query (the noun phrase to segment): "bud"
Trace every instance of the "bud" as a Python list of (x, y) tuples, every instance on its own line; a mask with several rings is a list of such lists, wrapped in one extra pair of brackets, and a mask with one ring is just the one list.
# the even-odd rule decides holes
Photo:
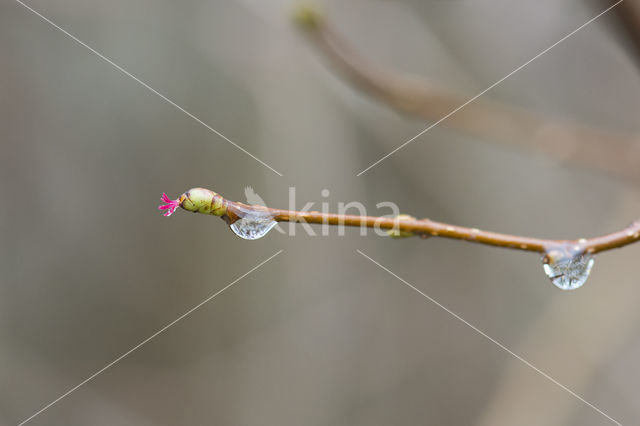
[(416, 218), (412, 216), (404, 214), (400, 214), (395, 217), (394, 222), (394, 227), (387, 231), (387, 235), (393, 238), (405, 238), (414, 236), (414, 233), (409, 231), (404, 231), (399, 229), (399, 222), (402, 220), (415, 220)]

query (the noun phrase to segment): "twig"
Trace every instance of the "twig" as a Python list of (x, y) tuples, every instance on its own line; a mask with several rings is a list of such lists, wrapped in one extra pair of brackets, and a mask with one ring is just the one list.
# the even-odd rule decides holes
[(395, 218), (335, 214), (312, 211), (308, 212), (284, 210), (255, 205), (249, 205), (228, 200), (213, 191), (201, 188), (194, 188), (182, 194), (177, 200), (171, 200), (163, 194), (163, 199), (167, 204), (159, 208), (168, 211), (165, 215), (170, 215), (178, 206), (188, 211), (219, 216), (228, 224), (232, 224), (242, 218), (250, 214), (271, 219), (277, 222), (289, 222), (375, 228), (386, 230), (393, 236), (441, 237), (506, 248), (541, 253), (549, 253), (557, 251), (575, 254), (587, 253), (592, 254), (622, 247), (640, 240), (640, 220), (635, 221), (624, 229), (613, 233), (597, 237), (574, 240), (551, 240), (504, 234), (442, 223), (426, 219), (418, 219), (405, 215), (401, 215)]
[[(494, 141), (517, 147), (528, 146), (557, 159), (567, 160), (580, 165), (591, 167), (636, 183), (640, 185), (640, 149), (634, 149), (640, 138), (592, 128), (587, 126), (552, 119), (546, 116), (485, 99), (477, 99), (443, 121), (443, 125), (463, 131), (488, 141)], [(294, 19), (306, 32), (310, 38), (329, 60), (336, 70), (355, 86), (400, 111), (436, 122), (467, 102), (467, 98), (432, 84), (422, 78), (384, 69), (371, 63), (356, 52), (338, 34), (317, 10), (308, 5), (299, 7)]]

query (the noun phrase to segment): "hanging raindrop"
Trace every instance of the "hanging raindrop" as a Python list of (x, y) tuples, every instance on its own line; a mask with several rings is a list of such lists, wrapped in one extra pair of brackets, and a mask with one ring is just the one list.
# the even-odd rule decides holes
[(561, 249), (555, 249), (549, 251), (542, 259), (544, 271), (554, 285), (563, 290), (573, 290), (579, 288), (585, 283), (588, 278), (594, 263), (595, 259), (592, 255), (580, 252), (573, 253), (569, 250)]
[(277, 223), (271, 216), (259, 213), (255, 213), (248, 213), (230, 225), (231, 230), (238, 236), (244, 239), (251, 240), (255, 240), (261, 238), (267, 234)]

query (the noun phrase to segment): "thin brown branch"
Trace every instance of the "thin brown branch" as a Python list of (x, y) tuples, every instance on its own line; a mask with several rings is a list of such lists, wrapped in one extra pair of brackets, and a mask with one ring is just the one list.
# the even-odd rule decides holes
[(549, 253), (554, 250), (570, 253), (588, 253), (593, 254), (625, 246), (640, 240), (640, 219), (623, 229), (603, 236), (573, 240), (551, 240), (505, 234), (443, 223), (427, 219), (418, 219), (404, 215), (395, 218), (336, 214), (328, 213), (284, 210), (255, 205), (249, 205), (228, 200), (213, 191), (201, 188), (194, 188), (185, 193), (170, 205), (179, 206), (188, 211), (215, 215), (223, 218), (228, 224), (232, 224), (249, 214), (253, 214), (280, 222), (290, 222), (372, 228), (390, 231), (390, 235), (419, 236), (423, 238), (434, 237), (441, 237), (511, 249), (542, 253)]
[[(495, 141), (514, 147), (531, 147), (554, 158), (597, 169), (640, 185), (640, 149), (636, 149), (640, 138), (550, 118), (540, 114), (482, 98), (475, 100), (448, 117), (441, 124), (489, 141)], [(372, 63), (357, 53), (331, 26), (324, 17), (311, 7), (307, 6), (297, 10), (296, 21), (305, 30), (309, 37), (324, 54), (337, 72), (358, 88), (400, 111), (434, 122), (440, 120), (467, 102), (468, 98), (437, 86), (422, 78), (385, 69)]]
[(380, 229), (391, 230), (427, 237), (441, 237), (454, 239), (506, 248), (543, 253), (555, 247), (568, 246), (578, 246), (585, 252), (594, 253), (621, 247), (640, 240), (640, 221), (636, 221), (627, 227), (617, 232), (594, 238), (574, 240), (549, 240), (498, 233), (433, 221), (429, 219), (398, 218), (329, 214), (317, 212), (304, 212), (273, 209), (268, 209), (276, 221), (283, 222), (303, 222), (315, 224), (341, 225), (359, 227), (363, 226), (371, 228), (379, 227)]

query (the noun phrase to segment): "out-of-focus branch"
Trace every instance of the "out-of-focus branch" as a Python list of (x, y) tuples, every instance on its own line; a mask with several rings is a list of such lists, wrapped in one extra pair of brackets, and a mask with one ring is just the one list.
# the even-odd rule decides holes
[[(624, 44), (628, 47), (637, 64), (640, 65), (640, 0), (625, 0), (612, 10), (612, 16), (621, 24), (625, 40)], [(605, 0), (603, 3), (608, 4)]]
[[(486, 99), (476, 99), (444, 120), (442, 124), (454, 129), (460, 130), (489, 141), (495, 141), (515, 147), (533, 148), (554, 158), (597, 169), (640, 184), (640, 149), (635, 149), (640, 138), (596, 129), (586, 126), (562, 121)], [(295, 15), (295, 20), (306, 32), (310, 38), (329, 60), (335, 69), (352, 84), (400, 111), (432, 121), (437, 121), (465, 103), (469, 99), (437, 86), (420, 77), (400, 73), (377, 66), (361, 56), (343, 40), (320, 13), (311, 6), (300, 6)]]

